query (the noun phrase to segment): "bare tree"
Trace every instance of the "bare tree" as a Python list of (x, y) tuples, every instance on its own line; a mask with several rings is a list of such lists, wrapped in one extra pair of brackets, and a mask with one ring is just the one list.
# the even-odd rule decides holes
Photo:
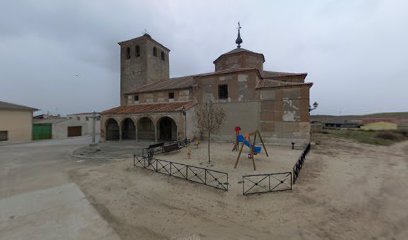
[(210, 153), (210, 149), (211, 135), (217, 133), (223, 123), (225, 119), (225, 112), (223, 108), (215, 104), (211, 101), (208, 101), (198, 106), (195, 110), (195, 119), (198, 127), (202, 133), (208, 133), (208, 163), (211, 163)]

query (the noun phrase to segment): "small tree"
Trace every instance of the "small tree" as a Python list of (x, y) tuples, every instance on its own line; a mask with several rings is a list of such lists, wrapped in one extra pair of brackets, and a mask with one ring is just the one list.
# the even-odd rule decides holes
[(217, 133), (223, 123), (225, 119), (225, 112), (223, 108), (215, 104), (211, 101), (208, 101), (198, 106), (195, 111), (195, 119), (198, 127), (202, 133), (208, 133), (208, 163), (211, 163), (210, 154), (210, 150), (211, 134)]

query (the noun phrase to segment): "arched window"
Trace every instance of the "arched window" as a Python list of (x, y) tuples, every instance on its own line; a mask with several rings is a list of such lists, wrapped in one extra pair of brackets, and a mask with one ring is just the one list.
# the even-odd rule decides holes
[(165, 54), (162, 50), (161, 53), (161, 60), (165, 61)]
[(140, 46), (138, 45), (136, 45), (135, 49), (135, 53), (136, 57), (139, 57), (140, 55)]
[(129, 59), (130, 59), (131, 55), (130, 57), (130, 49), (128, 46), (126, 49), (126, 58)]
[(157, 56), (157, 48), (155, 47), (153, 47), (153, 56)]

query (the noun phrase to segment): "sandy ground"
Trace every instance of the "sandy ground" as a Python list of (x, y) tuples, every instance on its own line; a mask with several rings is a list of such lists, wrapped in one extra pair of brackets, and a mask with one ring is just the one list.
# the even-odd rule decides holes
[[(388, 147), (367, 145), (339, 139), (330, 139), (323, 135), (318, 137), (319, 144), (314, 147), (308, 156), (297, 183), (292, 191), (245, 196), (239, 191), (239, 177), (232, 177), (230, 181), (233, 190), (226, 192), (163, 175), (139, 168), (134, 169), (131, 159), (71, 171), (71, 179), (78, 184), (89, 200), (123, 239), (406, 239), (408, 232), (408, 142), (401, 143)], [(251, 162), (243, 158), (237, 171), (232, 169), (236, 154), (230, 152), (231, 146), (227, 148), (219, 144), (214, 144), (214, 169), (227, 169), (231, 175), (239, 176), (242, 172), (252, 173)], [(270, 150), (270, 159), (259, 159), (256, 164), (261, 171), (272, 172), (286, 170), (297, 158), (283, 157), (283, 153), (297, 155), (282, 149)], [(159, 156), (164, 159), (176, 159), (186, 162), (186, 152)], [(204, 150), (194, 151), (192, 158), (206, 159), (205, 146), (201, 146)], [(202, 160), (192, 160), (198, 163)]]
[(68, 240), (81, 239), (97, 240), (102, 239), (119, 240), (120, 238), (109, 225), (99, 214), (87, 200), (74, 182), (63, 185), (36, 191), (19, 194), (6, 198), (0, 199), (0, 239), (18, 239), (45, 240), (64, 239)]
[(61, 140), (47, 140), (24, 143), (0, 145), (0, 240), (31, 239), (119, 239), (117, 234), (88, 201), (77, 185), (73, 183), (68, 173), (74, 169), (86, 168), (103, 164), (108, 161), (96, 160), (90, 160), (85, 161), (71, 157), (72, 151), (82, 146), (87, 146), (91, 141), (91, 137), (77, 137)]

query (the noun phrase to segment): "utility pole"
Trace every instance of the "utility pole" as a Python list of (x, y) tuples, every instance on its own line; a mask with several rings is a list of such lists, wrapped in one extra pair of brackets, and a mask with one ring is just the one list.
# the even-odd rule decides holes
[(89, 145), (94, 146), (98, 145), (96, 143), (96, 118), (98, 117), (95, 111), (93, 111), (92, 115), (91, 119), (92, 117), (92, 143)]

